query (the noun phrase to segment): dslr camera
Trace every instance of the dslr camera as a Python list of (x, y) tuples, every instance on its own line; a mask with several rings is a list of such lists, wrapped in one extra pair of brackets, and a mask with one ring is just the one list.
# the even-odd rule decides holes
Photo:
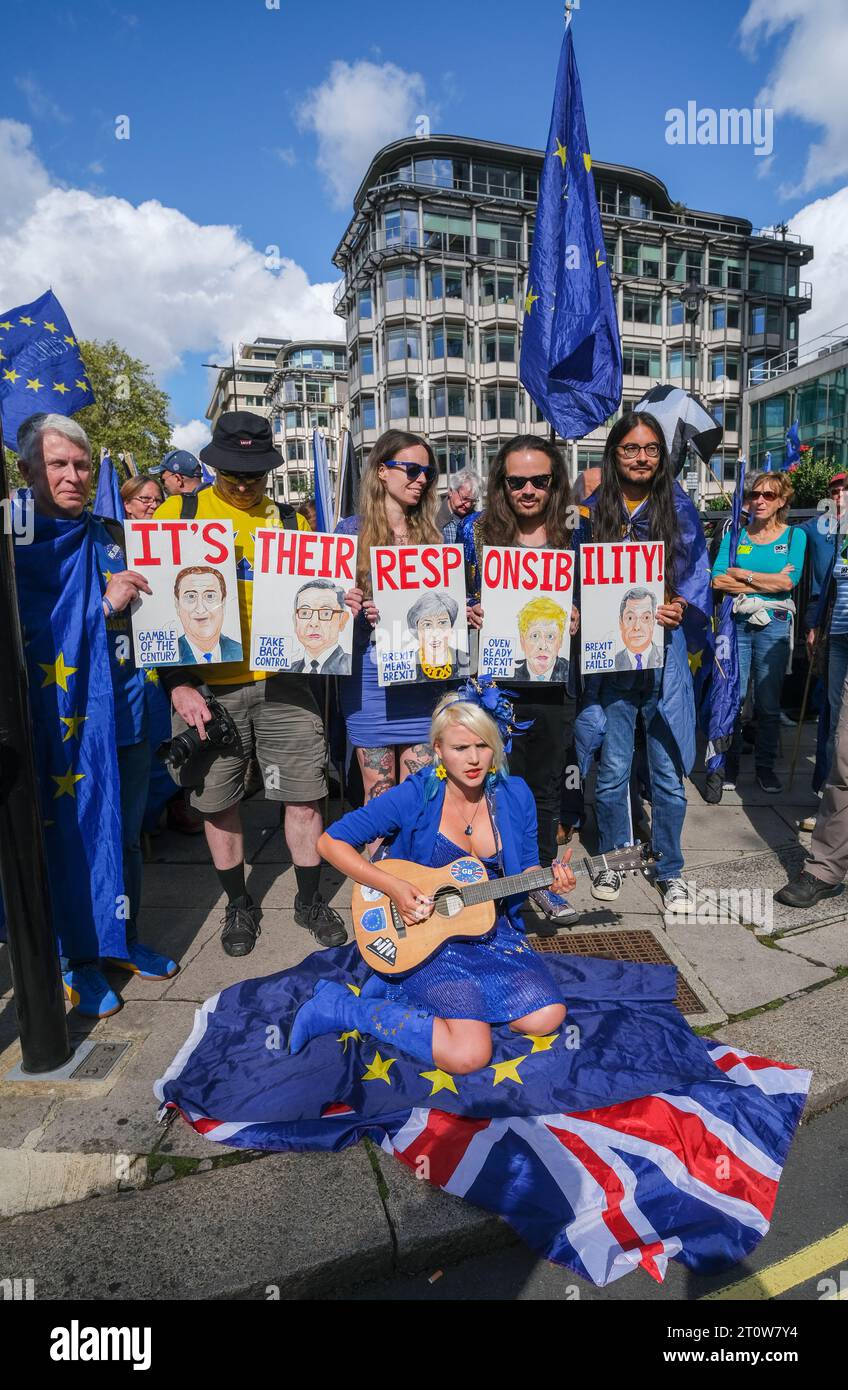
[(215, 756), (232, 748), (238, 739), (237, 728), (227, 711), (213, 695), (207, 686), (200, 686), (199, 693), (203, 696), (213, 717), (205, 726), (206, 739), (202, 740), (196, 728), (190, 727), (170, 740), (162, 742), (157, 750), (157, 758), (166, 765), (174, 778), (183, 786), (193, 786), (202, 780), (204, 768)]

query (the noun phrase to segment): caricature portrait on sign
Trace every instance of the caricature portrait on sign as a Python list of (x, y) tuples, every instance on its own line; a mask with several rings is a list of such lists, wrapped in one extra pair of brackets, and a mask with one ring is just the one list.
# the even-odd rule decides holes
[(581, 622), (582, 668), (584, 673), (639, 672), (663, 667), (665, 658), (663, 632), (657, 625), (657, 610), (664, 602), (664, 546), (660, 543), (623, 542), (608, 544), (588, 544), (581, 547)]
[(350, 674), (353, 625), (346, 599), (350, 590), (355, 587), (357, 537), (266, 528), (256, 532), (251, 643), (251, 669), (320, 676), (345, 676)]
[(568, 679), (574, 560), (572, 552), (545, 548), (538, 550), (520, 547), (484, 547), (481, 601), (484, 616), (480, 642), (480, 674), (517, 682), (562, 684)]
[(379, 613), (376, 638), (379, 683), (383, 687), (399, 684), (440, 682), (469, 676), (467, 613), (463, 552), (459, 546), (431, 546), (372, 547), (371, 564), (374, 601)]
[(223, 628), (226, 611), (227, 589), (226, 582), (220, 570), (212, 567), (195, 566), (182, 569), (174, 581), (175, 606), (182, 632), (178, 640), (180, 664), (206, 664), (242, 660), (242, 645), (223, 633)]
[(185, 522), (128, 520), (125, 524), (127, 567), (145, 576), (153, 592), (141, 596), (132, 609), (132, 627), (137, 665), (207, 666), (243, 660), (243, 653), (232, 522), (226, 521)]

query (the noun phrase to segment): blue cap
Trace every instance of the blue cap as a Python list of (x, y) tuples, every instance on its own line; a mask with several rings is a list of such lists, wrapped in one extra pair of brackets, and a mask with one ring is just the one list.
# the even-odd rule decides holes
[(158, 468), (149, 470), (158, 475), (165, 471), (169, 471), (187, 477), (202, 477), (202, 467), (200, 461), (190, 452), (183, 450), (171, 450), (163, 459)]

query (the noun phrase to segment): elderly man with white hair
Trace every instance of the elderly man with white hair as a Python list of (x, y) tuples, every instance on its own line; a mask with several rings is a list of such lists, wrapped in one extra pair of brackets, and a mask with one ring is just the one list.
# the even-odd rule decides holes
[(480, 480), (474, 471), (469, 468), (449, 475), (447, 496), (444, 500), (436, 518), (436, 524), (441, 530), (446, 544), (454, 544), (457, 539), (458, 529), (463, 520), (474, 512), (477, 507), (481, 489)]
[(116, 1012), (122, 1005), (99, 966), (105, 961), (151, 981), (170, 978), (178, 971), (175, 962), (139, 944), (135, 930), (141, 890), (140, 832), (147, 794), (150, 761), (143, 673), (133, 663), (128, 609), (141, 592), (151, 592), (144, 577), (126, 569), (122, 524), (95, 517), (86, 509), (93, 482), (91, 450), (85, 431), (66, 415), (46, 414), (26, 422), (19, 432), (19, 467), (30, 490), (33, 523), (16, 543), (16, 574), (29, 677), (29, 698), (43, 810), (51, 907), (60, 952), (66, 997), (86, 1016), (103, 1017)]

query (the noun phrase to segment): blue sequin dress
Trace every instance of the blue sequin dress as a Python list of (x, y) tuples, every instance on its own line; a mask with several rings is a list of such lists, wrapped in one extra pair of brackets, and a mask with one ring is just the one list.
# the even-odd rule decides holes
[[(387, 997), (400, 1002), (409, 1002), (441, 1018), (477, 1020), (495, 1024), (520, 1018), (550, 1004), (566, 1003), (562, 991), (538, 954), (528, 946), (522, 933), (513, 926), (505, 916), (498, 916), (490, 933), (473, 941), (450, 941), (431, 959), (402, 979), (389, 983)], [(431, 867), (439, 868), (465, 856), (466, 852), (438, 832)], [(499, 877), (497, 856), (481, 859), (490, 880)]]

